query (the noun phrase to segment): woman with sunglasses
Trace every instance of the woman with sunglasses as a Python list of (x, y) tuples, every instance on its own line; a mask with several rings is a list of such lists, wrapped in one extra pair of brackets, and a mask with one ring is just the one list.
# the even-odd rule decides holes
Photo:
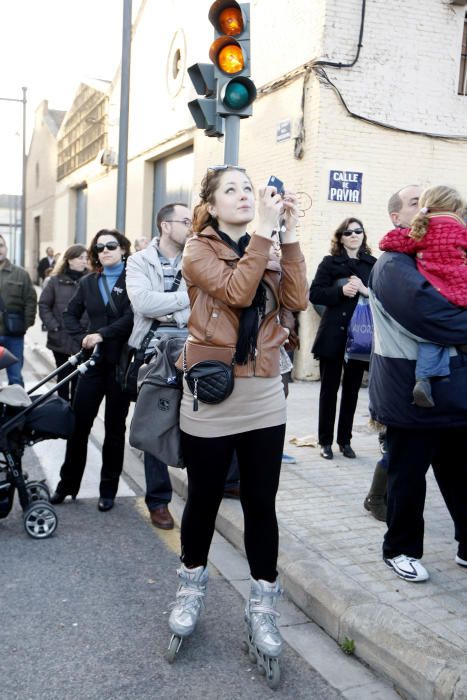
[(319, 359), (321, 384), (319, 406), (318, 440), (321, 447), (320, 454), (324, 459), (333, 459), (332, 447), (336, 412), (337, 395), (342, 375), (342, 390), (337, 435), (337, 441), (341, 453), (348, 458), (356, 458), (355, 453), (351, 446), (352, 426), (363, 374), (368, 367), (368, 362), (350, 359), (344, 362), (348, 326), (360, 294), (368, 298), (368, 282), (371, 270), (377, 260), (371, 254), (362, 222), (353, 216), (344, 220), (336, 230), (331, 241), (331, 255), (325, 256), (318, 268), (310, 289), (309, 298), (312, 303), (325, 307), (312, 349), (315, 357)]
[[(92, 272), (80, 280), (78, 287), (63, 314), (64, 326), (70, 334), (81, 341), (82, 348), (90, 352), (100, 345), (99, 361), (79, 378), (74, 398), (75, 428), (72, 438), (68, 439), (65, 459), (60, 472), (60, 480), (51, 499), (54, 504), (61, 504), (69, 494), (75, 500), (79, 490), (86, 463), (88, 438), (101, 402), (105, 397), (105, 433), (102, 451), (102, 465), (98, 506), (99, 511), (108, 511), (113, 507), (123, 463), (125, 436), (125, 422), (129, 407), (129, 400), (116, 381), (115, 370), (123, 346), (132, 331), (133, 316), (125, 284), (125, 261), (130, 251), (130, 241), (116, 230), (101, 229), (94, 237), (88, 251)], [(80, 321), (86, 311), (88, 318), (88, 329), (84, 337)]]
[[(191, 310), (185, 351), (186, 369), (203, 360), (217, 360), (234, 366), (234, 389), (227, 399), (216, 405), (196, 401), (185, 381), (181, 409), (182, 448), (188, 475), (188, 497), (181, 524), (182, 565), (178, 571), (180, 584), (169, 622), (173, 634), (168, 655), (173, 658), (182, 639), (193, 632), (200, 612), (208, 578), (207, 561), (218, 509), (222, 499), (225, 479), (233, 456), (236, 451), (240, 473), (240, 499), (244, 515), (246, 552), (252, 577), (250, 600), (245, 611), (250, 649), (275, 683), (278, 676), (277, 658), (281, 652), (282, 640), (276, 626), (276, 601), (280, 591), (277, 578), (278, 530), (275, 509), (275, 498), (278, 487), (285, 432), (286, 405), (280, 370), (280, 347), (287, 341), (288, 333), (280, 324), (278, 317), (281, 304), (293, 312), (307, 308), (307, 286), (305, 264), (296, 236), (297, 202), (294, 194), (286, 192), (282, 198), (272, 186), (262, 188), (256, 201), (251, 181), (244, 169), (229, 165), (209, 169), (201, 184), (200, 202), (194, 209), (193, 236), (185, 246), (182, 268), (190, 299)], [(286, 227), (279, 253), (273, 246), (271, 237), (282, 215)], [(255, 204), (258, 210), (256, 231), (250, 237), (245, 229), (255, 216)]]

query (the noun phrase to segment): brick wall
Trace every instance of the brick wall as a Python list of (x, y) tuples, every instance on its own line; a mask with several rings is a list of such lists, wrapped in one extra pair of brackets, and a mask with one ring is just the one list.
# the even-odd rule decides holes
[[(467, 193), (466, 142), (405, 133), (399, 129), (422, 130), (448, 135), (467, 134), (466, 99), (456, 94), (463, 20), (466, 8), (452, 6), (441, 0), (390, 0), (368, 0), (363, 45), (358, 63), (351, 69), (325, 68), (329, 78), (335, 82), (353, 112), (396, 127), (392, 130), (349, 117), (334, 91), (312, 73), (307, 81), (304, 75), (258, 98), (254, 105), (254, 117), (241, 123), (240, 162), (246, 166), (256, 186), (261, 186), (272, 173), (280, 177), (291, 188), (308, 193), (314, 204), (300, 221), (299, 236), (306, 258), (310, 281), (322, 257), (327, 254), (333, 229), (349, 214), (363, 219), (373, 249), (390, 224), (385, 208), (390, 195), (407, 183), (449, 183)], [(167, 56), (175, 33), (183, 27), (185, 36), (185, 68), (195, 62), (208, 60), (207, 51), (214, 32), (207, 21), (210, 0), (193, 3), (177, 0), (164, 7), (164, 22), (160, 22), (160, 4), (153, 0), (146, 1), (133, 32), (127, 216), (127, 234), (132, 238), (149, 228), (152, 210), (153, 160), (193, 143), (194, 155), (193, 205), (207, 165), (223, 162), (223, 143), (194, 128), (186, 103), (196, 96), (186, 73), (177, 94), (171, 94), (167, 84)], [(349, 62), (355, 55), (360, 24), (361, 0), (298, 0), (280, 5), (280, 13), (263, 0), (251, 1), (253, 78), (259, 88), (315, 58)], [(88, 232), (115, 222), (115, 172), (93, 165), (76, 173), (73, 181), (61, 183), (55, 234), (71, 227), (73, 214), (72, 185), (80, 178), (88, 182)], [(361, 205), (328, 201), (329, 170), (346, 170), (363, 172)], [(316, 378), (316, 365), (309, 352), (317, 326), (317, 316), (311, 308), (301, 315), (301, 349), (296, 360), (297, 377)], [(117, 76), (109, 101), (109, 146), (117, 146), (119, 85)], [(290, 119), (293, 137), (279, 144), (276, 138), (278, 123)], [(303, 116), (303, 158), (294, 157), (295, 139)]]

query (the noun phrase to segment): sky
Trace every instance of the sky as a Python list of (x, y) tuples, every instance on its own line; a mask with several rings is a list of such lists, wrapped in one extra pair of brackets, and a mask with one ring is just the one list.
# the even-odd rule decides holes
[[(27, 87), (27, 111), (26, 146), (28, 150), (34, 121), (35, 110), (42, 100), (47, 99), (50, 109), (68, 110), (81, 79), (92, 78), (113, 79), (121, 58), (121, 43), (123, 8), (123, 0), (17, 0), (0, 0), (0, 25), (2, 29), (2, 39), (0, 43), (0, 98), (22, 99), (22, 86)], [(22, 103), (0, 101), (0, 194), (21, 194), (22, 131)]]

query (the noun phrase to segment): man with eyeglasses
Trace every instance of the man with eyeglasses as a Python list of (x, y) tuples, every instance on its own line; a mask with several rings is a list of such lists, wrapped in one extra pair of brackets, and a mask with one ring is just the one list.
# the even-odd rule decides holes
[[(148, 342), (147, 351), (150, 352), (156, 338), (161, 335), (179, 336), (187, 335), (186, 327), (190, 311), (189, 298), (181, 272), (182, 253), (192, 225), (191, 213), (186, 204), (177, 202), (164, 205), (157, 214), (156, 221), (159, 236), (154, 238), (147, 247), (134, 254), (128, 259), (126, 273), (127, 290), (134, 312), (134, 323), (133, 330), (128, 342), (131, 347), (139, 349), (149, 334), (153, 335), (153, 342)], [(172, 489), (167, 465), (148, 453), (144, 453), (144, 460), (146, 487), (146, 504), (149, 510), (151, 522), (156, 527), (163, 529), (173, 529), (174, 522), (168, 507), (172, 497)]]

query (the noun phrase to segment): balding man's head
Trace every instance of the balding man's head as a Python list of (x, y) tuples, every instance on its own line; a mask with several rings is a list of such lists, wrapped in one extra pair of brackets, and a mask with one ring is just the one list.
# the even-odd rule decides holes
[(420, 196), (422, 192), (422, 187), (418, 185), (409, 185), (404, 187), (391, 196), (388, 203), (388, 212), (392, 222), (396, 227), (406, 228), (410, 227), (411, 222), (418, 211), (418, 205)]

